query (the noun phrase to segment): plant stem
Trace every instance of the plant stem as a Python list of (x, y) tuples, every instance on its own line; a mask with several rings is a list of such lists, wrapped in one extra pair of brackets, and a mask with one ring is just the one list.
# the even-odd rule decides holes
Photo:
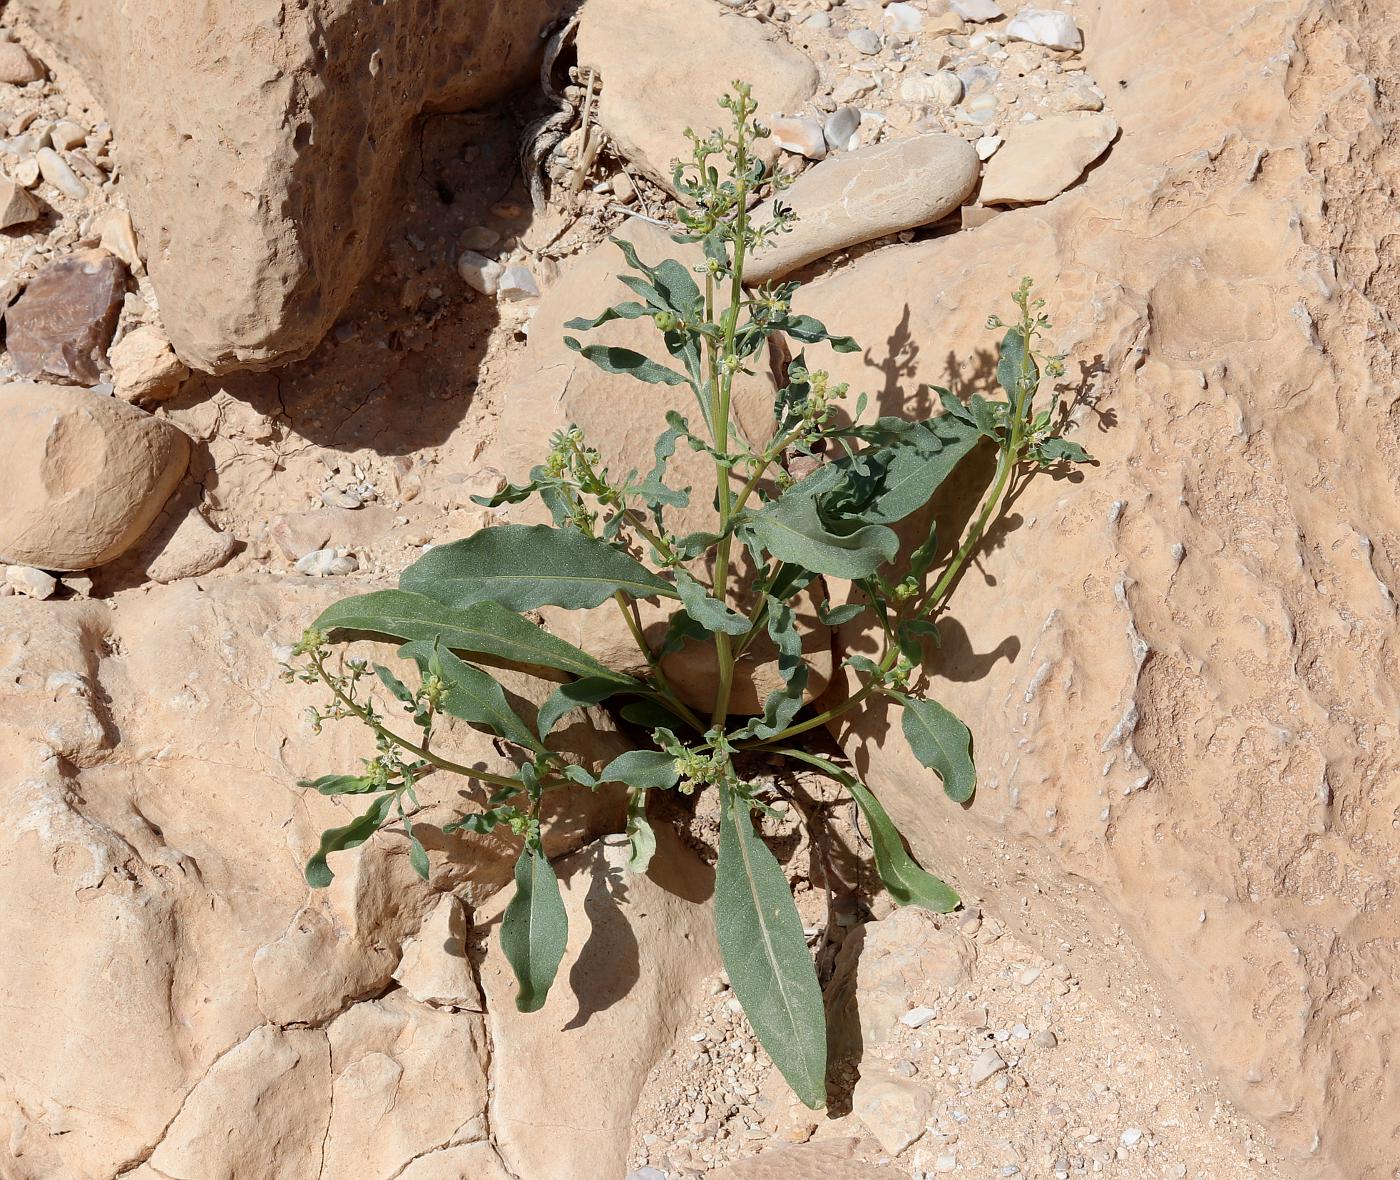
[(658, 692), (676, 712), (699, 732), (704, 732), (704, 725), (689, 707), (684, 704), (675, 693), (661, 669), (660, 662), (652, 651), (622, 592), (618, 590), (613, 597), (620, 610), (636, 644), (646, 660), (657, 685)]
[(423, 759), (436, 767), (498, 786), (522, 788), (517, 780), (466, 766), (440, 757), (426, 748), (415, 744), (388, 729), (373, 718), (369, 711), (358, 705), (339, 689), (326, 672), (321, 658), (313, 656), (312, 663), (321, 679), (339, 702), (378, 734), (403, 749)]

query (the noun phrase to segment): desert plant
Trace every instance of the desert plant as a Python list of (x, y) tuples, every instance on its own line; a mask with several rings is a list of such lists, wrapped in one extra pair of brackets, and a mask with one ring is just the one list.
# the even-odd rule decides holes
[[(797, 353), (776, 396), (772, 437), (747, 439), (731, 414), (735, 377), (766, 354), (770, 336), (851, 353), (858, 345), (793, 309), (795, 281), (744, 289), (745, 260), (794, 220), (778, 200), (758, 217), (749, 210), (762, 185), (782, 186), (751, 149), (765, 135), (747, 85), (721, 101), (731, 116), (728, 130), (692, 139), (693, 160), (676, 168), (678, 242), (701, 244), (704, 262), (693, 270), (671, 259), (648, 263), (625, 241), (616, 241), (632, 273), (621, 278), (637, 297), (566, 325), (580, 334), (614, 319), (651, 319), (669, 360), (567, 337), (568, 346), (608, 373), (647, 383), (689, 387), (695, 415), (669, 414), (650, 472), (612, 472), (577, 429), (563, 430), (529, 480), (480, 502), (493, 506), (540, 497), (554, 526), (501, 525), (431, 550), (402, 572), (398, 588), (346, 598), (324, 611), (303, 638), (287, 673), (327, 687), (333, 700), (314, 720), (355, 717), (374, 729), (378, 751), (359, 774), (330, 775), (305, 784), (326, 795), (369, 795), (373, 801), (358, 819), (326, 832), (305, 873), (313, 887), (330, 882), (329, 853), (357, 847), (385, 826), (401, 830), (416, 870), (427, 878), (428, 858), (414, 831), (415, 782), (428, 773), (455, 773), (493, 788), (486, 810), (457, 818), (443, 830), (483, 833), (503, 825), (521, 839), (514, 895), (504, 913), (500, 941), (519, 981), (518, 1007), (528, 1012), (542, 1006), (564, 953), (567, 930), (559, 886), (541, 841), (540, 800), (565, 785), (625, 784), (631, 868), (644, 871), (656, 847), (646, 805), (652, 791), (715, 789), (721, 815), (714, 902), (718, 938), (731, 983), (762, 1043), (804, 1103), (825, 1102), (826, 1032), (819, 983), (784, 872), (751, 823), (758, 787), (743, 773), (751, 752), (783, 756), (842, 783), (865, 815), (880, 876), (895, 900), (947, 912), (958, 904), (953, 889), (915, 864), (879, 799), (849, 772), (802, 739), (877, 694), (899, 701), (908, 744), (956, 803), (973, 797), (975, 774), (968, 728), (918, 687), (936, 650), (938, 616), (1018, 472), (1088, 457), (1059, 434), (1066, 416), (1058, 393), (1039, 411), (1034, 404), (1042, 376), (1059, 377), (1062, 363), (1036, 347), (1048, 324), (1027, 280), (1014, 295), (1018, 316), (1002, 335), (997, 376), (1007, 400), (959, 399), (940, 389), (944, 412), (930, 420), (864, 419), (864, 397), (847, 417), (837, 411), (848, 390)], [(881, 658), (847, 657), (861, 683), (845, 699), (804, 715), (807, 676), (793, 599), (825, 577), (855, 584), (851, 602), (819, 608), (831, 626), (868, 613), (885, 643)], [(922, 509), (960, 462), (985, 440), (998, 452), (995, 475), (961, 543), (941, 551), (932, 533), (905, 555), (891, 526)], [(596, 608), (610, 598), (622, 612), (650, 670), (643, 676), (621, 674), (525, 617), (537, 607)], [(600, 768), (572, 764), (550, 747), (550, 731), (571, 708), (607, 702), (651, 740)], [(515, 774), (497, 775), (452, 762), (432, 748), (434, 722), (445, 713), (492, 733), (518, 754)], [(667, 484), (668, 462), (680, 445), (713, 459), (713, 530), (677, 535), (667, 526), (668, 510), (688, 505), (691, 491)], [(763, 633), (772, 638), (782, 682), (755, 716), (735, 716), (730, 706), (737, 661)], [(713, 644), (717, 672), (711, 708), (696, 711), (676, 692), (663, 670), (663, 658), (688, 643)], [(501, 661), (562, 679), (531, 722), (515, 711), (490, 670)], [(392, 638), (421, 674), (412, 689), (383, 666), (332, 656), (331, 645), (361, 634)], [(664, 638), (653, 647), (633, 613), (638, 598), (673, 604)], [(803, 479), (790, 477), (786, 466), (798, 455), (825, 459)], [(390, 727), (396, 708), (420, 731), (413, 741)], [(733, 585), (742, 548), (751, 563), (744, 594)], [(398, 703), (381, 711), (374, 694), (382, 688)]]

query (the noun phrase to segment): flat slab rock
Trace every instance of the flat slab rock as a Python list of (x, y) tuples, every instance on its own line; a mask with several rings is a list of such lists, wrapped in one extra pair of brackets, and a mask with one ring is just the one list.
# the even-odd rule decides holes
[(746, 279), (758, 283), (780, 278), (832, 252), (883, 236), (932, 223), (958, 208), (976, 187), (980, 165), (974, 148), (963, 138), (938, 132), (907, 137), (828, 158), (799, 177), (779, 198), (799, 215), (794, 227), (753, 259), (746, 269)]
[[(690, 127), (703, 136), (716, 126), (728, 126), (729, 112), (716, 104), (734, 78), (751, 82), (761, 118), (801, 110), (817, 89), (818, 71), (806, 54), (773, 37), (763, 24), (723, 8), (709, 0), (590, 0), (583, 8), (577, 38), (580, 75), (596, 68), (602, 80), (597, 119), (627, 159), (667, 188), (672, 186), (672, 160), (689, 158), (690, 146), (684, 132)], [(770, 139), (756, 145), (757, 154), (772, 162), (778, 146)]]
[(1043, 203), (1052, 199), (1078, 180), (1087, 168), (1104, 153), (1118, 133), (1118, 124), (1111, 116), (1101, 113), (1078, 112), (1048, 117), (1029, 123), (1011, 125), (1003, 133), (1006, 142), (986, 164), (980, 192), (980, 202), (984, 205), (1017, 205)]
[(59, 258), (38, 272), (6, 314), (6, 343), (18, 374), (31, 378), (42, 377), (91, 386), (99, 381), (124, 298), (127, 267), (118, 259), (102, 250), (87, 250)]

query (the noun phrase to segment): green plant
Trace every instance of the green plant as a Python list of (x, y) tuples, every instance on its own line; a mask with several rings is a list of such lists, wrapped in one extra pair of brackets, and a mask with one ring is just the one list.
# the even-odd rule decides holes
[[(969, 730), (950, 711), (918, 689), (937, 640), (936, 619), (1018, 472), (1088, 457), (1059, 434), (1065, 415), (1059, 395), (1037, 412), (1033, 404), (1043, 374), (1059, 377), (1062, 363), (1036, 349), (1048, 324), (1027, 280), (1014, 295), (1019, 315), (1002, 337), (997, 375), (1005, 402), (973, 396), (967, 404), (940, 389), (944, 413), (924, 421), (865, 417), (863, 396), (848, 419), (837, 412), (848, 390), (797, 353), (775, 398), (773, 435), (767, 440), (746, 438), (730, 412), (734, 382), (779, 333), (802, 345), (856, 351), (857, 343), (792, 310), (796, 282), (744, 290), (745, 258), (789, 227), (793, 215), (778, 202), (760, 221), (749, 214), (751, 199), (768, 178), (752, 144), (765, 135), (746, 85), (721, 101), (732, 118), (730, 130), (692, 139), (693, 161), (677, 170), (679, 242), (699, 243), (705, 261), (693, 271), (674, 259), (646, 264), (626, 241), (617, 241), (632, 272), (621, 279), (638, 297), (567, 325), (580, 333), (616, 319), (651, 319), (670, 361), (570, 337), (567, 344), (604, 371), (648, 383), (689, 387), (695, 416), (670, 413), (649, 473), (612, 473), (576, 428), (561, 432), (526, 484), (509, 486), (485, 504), (543, 499), (554, 526), (496, 526), (430, 551), (403, 572), (398, 589), (349, 597), (326, 610), (302, 640), (289, 674), (329, 687), (332, 702), (315, 721), (354, 716), (374, 729), (378, 752), (359, 775), (329, 775), (307, 784), (325, 795), (371, 795), (369, 808), (346, 826), (326, 831), (305, 875), (315, 887), (330, 882), (329, 853), (358, 846), (387, 824), (401, 828), (416, 870), (426, 878), (429, 861), (412, 822), (416, 782), (427, 773), (456, 773), (494, 788), (486, 810), (459, 818), (443, 830), (480, 833), (505, 826), (523, 842), (500, 940), (519, 981), (518, 1007), (529, 1012), (542, 1006), (566, 948), (566, 911), (541, 839), (540, 800), (564, 785), (625, 784), (632, 869), (644, 871), (656, 847), (646, 805), (651, 792), (717, 790), (721, 818), (715, 894), (717, 932), (731, 981), (757, 1035), (802, 1100), (815, 1108), (825, 1101), (826, 1042), (820, 987), (784, 873), (752, 824), (756, 787), (743, 772), (752, 751), (783, 756), (843, 783), (866, 816), (879, 874), (895, 900), (946, 912), (958, 904), (953, 889), (915, 864), (875, 794), (844, 769), (800, 739), (879, 693), (903, 705), (903, 731), (919, 761), (939, 774), (951, 800), (968, 802), (976, 785)], [(869, 613), (884, 639), (881, 658), (848, 657), (861, 682), (845, 700), (804, 714), (807, 676), (792, 602), (822, 576), (854, 583), (853, 601), (819, 608), (830, 625)], [(917, 512), (983, 439), (998, 450), (993, 481), (961, 543), (941, 553), (932, 532), (906, 557), (891, 526)], [(623, 614), (650, 670), (639, 678), (619, 673), (524, 617), (537, 607), (595, 608), (612, 598)], [(599, 768), (571, 764), (549, 746), (550, 731), (569, 710), (608, 702), (651, 741)], [(519, 756), (516, 774), (496, 775), (455, 763), (432, 749), (433, 723), (445, 713), (497, 735)], [(690, 492), (667, 484), (668, 461), (681, 444), (712, 458), (714, 529), (679, 536), (667, 527), (668, 510), (688, 505)], [(736, 663), (762, 633), (772, 637), (782, 681), (755, 716), (735, 717), (730, 706)], [(674, 690), (662, 659), (687, 643), (713, 643), (717, 672), (712, 707), (697, 712)], [(513, 710), (490, 668), (502, 662), (565, 677), (530, 722)], [(395, 639), (421, 676), (411, 689), (385, 667), (331, 657), (330, 644), (362, 633)], [(672, 604), (665, 638), (653, 649), (633, 614), (637, 598)], [(410, 741), (375, 703), (376, 686), (387, 691), (420, 733)], [(785, 470), (794, 456), (827, 459), (802, 480)], [(746, 594), (734, 589), (734, 566), (746, 552), (753, 572)]]

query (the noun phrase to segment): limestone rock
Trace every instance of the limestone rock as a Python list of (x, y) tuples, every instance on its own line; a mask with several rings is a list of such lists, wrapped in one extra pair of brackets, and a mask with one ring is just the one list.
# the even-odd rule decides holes
[(29, 223), (37, 219), (40, 214), (38, 204), (26, 189), (7, 177), (0, 176), (0, 230)]
[(109, 208), (94, 219), (90, 232), (98, 236), (101, 248), (119, 258), (134, 272), (141, 272), (143, 265), (130, 215), (124, 210), (117, 208)]
[[(801, 108), (817, 90), (817, 69), (803, 53), (774, 37), (758, 22), (724, 9), (709, 0), (591, 0), (584, 6), (577, 36), (580, 71), (596, 68), (604, 81), (598, 104), (598, 121), (628, 160), (665, 187), (672, 186), (672, 161), (691, 156), (684, 131), (691, 127), (703, 136), (713, 127), (726, 125), (730, 114), (716, 105), (732, 78), (752, 83), (761, 119)], [(756, 145), (756, 152), (771, 162), (778, 148), (771, 139)], [(686, 46), (683, 58), (675, 49)]]
[(812, 160), (824, 159), (828, 151), (822, 123), (809, 116), (778, 116), (767, 120), (774, 140), (779, 147)]
[(49, 570), (82, 570), (103, 564), (127, 550), (150, 526), (185, 473), (189, 455), (189, 440), (177, 427), (109, 397), (70, 387), (15, 383), (0, 388), (0, 560), (32, 565)]
[(1087, 167), (1102, 155), (1118, 133), (1118, 124), (1111, 116), (1099, 113), (1071, 113), (1051, 116), (1032, 123), (1017, 123), (1004, 130), (1004, 145), (986, 165), (979, 197), (983, 205), (1013, 205), (1042, 203), (1052, 199), (1079, 179)]
[[(642, 384), (626, 377), (606, 374), (561, 343), (564, 335), (584, 336), (588, 341), (627, 347), (652, 355), (665, 355), (650, 320), (617, 320), (584, 335), (565, 330), (564, 321), (580, 314), (594, 315), (611, 303), (634, 297), (616, 278), (624, 263), (617, 246), (605, 242), (563, 274), (540, 301), (527, 348), (513, 383), (505, 390), (495, 464), (513, 480), (521, 482), (546, 453), (553, 432), (576, 424), (614, 473), (651, 470), (656, 436), (666, 429), (666, 411), (695, 416), (694, 396), (687, 387)], [(544, 610), (550, 629), (621, 671), (643, 671), (646, 666), (615, 603), (586, 611)], [(758, 711), (765, 696), (781, 683), (773, 647), (765, 634), (748, 649), (737, 670), (733, 705), (736, 711)], [(712, 704), (715, 679), (713, 647), (690, 643), (663, 665), (683, 697), (699, 708)], [(735, 382), (734, 414), (750, 441), (760, 443), (771, 437), (773, 386), (761, 364), (758, 375)], [(817, 619), (814, 592), (809, 590), (797, 606), (812, 699), (821, 694), (830, 677), (829, 629)], [(664, 258), (699, 259), (698, 247), (674, 243), (665, 232), (635, 221), (621, 235), (633, 242), (642, 261), (653, 264)], [(677, 488), (713, 486), (713, 463), (708, 457), (681, 446), (670, 461), (666, 482)], [(667, 509), (667, 526), (679, 535), (713, 526), (713, 509), (697, 494), (687, 509)], [(642, 627), (655, 645), (661, 640), (671, 610), (642, 602), (638, 606)], [(548, 517), (539, 504), (512, 506), (512, 519), (529, 524)], [(740, 564), (731, 586), (742, 589), (746, 565)]]
[(465, 1177), (475, 1180), (513, 1180), (490, 1143), (476, 1142), (432, 1151), (415, 1160), (398, 1176), (397, 1180), (461, 1180)]
[(853, 1111), (888, 1153), (897, 1155), (921, 1136), (932, 1105), (932, 1093), (926, 1085), (872, 1068), (863, 1073), (855, 1085), (853, 1096)]
[(50, 598), (56, 593), (58, 586), (57, 580), (47, 572), (30, 566), (11, 565), (3, 567), (3, 580), (0, 584), (6, 591), (41, 600)]
[[(658, 850), (645, 876), (625, 873), (626, 845), (594, 844), (557, 864), (570, 925), (568, 949), (545, 1006), (537, 1013), (521, 1014), (514, 1009), (515, 981), (494, 937), (480, 975), (486, 996), (496, 1070), (492, 1125), (497, 1145), (512, 1174), (556, 1180), (588, 1180), (625, 1174), (630, 1121), (646, 1076), (694, 1009), (706, 979), (720, 968), (710, 909), (713, 875), (665, 824), (657, 826)], [(551, 1134), (538, 1134), (540, 1111), (550, 1111)], [(502, 897), (481, 916), (489, 921), (504, 905)]]
[(110, 359), (116, 395), (126, 401), (136, 403), (161, 401), (176, 393), (189, 371), (186, 365), (177, 357), (164, 333), (155, 325), (142, 325), (125, 334), (111, 350)]
[(1083, 47), (1083, 38), (1071, 14), (1060, 11), (1026, 7), (1021, 9), (1008, 24), (1005, 31), (1008, 39), (1025, 41), (1055, 49), (1078, 50)]
[(180, 358), (199, 370), (268, 366), (309, 351), (332, 325), (382, 245), (379, 233), (421, 110), (468, 110), (508, 91), (536, 66), (541, 32), (563, 7), (557, 0), (468, 0), (451, 8), (315, 1), (288, 9), (281, 4), (218, 0), (210, 7), (141, 0), (115, 7), (105, 0), (18, 0), (10, 9), (24, 15), (83, 72), (110, 117), (131, 212), (142, 242), (158, 244), (147, 257), (166, 328)]
[(393, 975), (406, 993), (418, 1002), (438, 1007), (484, 1011), (480, 989), (468, 959), (465, 941), (467, 918), (460, 903), (453, 897), (445, 895), (438, 903), (413, 938), (405, 942), (400, 961)]
[(999, 19), (1005, 15), (999, 5), (993, 0), (950, 0), (950, 6), (956, 14), (966, 20), (976, 22), (984, 22)]
[[(799, 215), (793, 228), (756, 256), (746, 270), (746, 279), (756, 284), (780, 278), (813, 261), (841, 249), (888, 234), (931, 223), (958, 208), (975, 187), (980, 166), (975, 152), (963, 138), (941, 133), (929, 133), (893, 140), (828, 159), (799, 177), (779, 198)], [(832, 326), (841, 331), (839, 317)]]
[(202, 576), (224, 564), (232, 556), (237, 543), (231, 535), (214, 529), (198, 511), (191, 510), (184, 514), (145, 571), (153, 582), (164, 583)]
[(710, 1173), (707, 1180), (889, 1180), (891, 1169), (861, 1162), (853, 1158), (856, 1141), (851, 1139), (822, 1139), (798, 1146), (769, 1149)]
[(45, 68), (22, 46), (12, 41), (0, 41), (0, 83), (20, 85), (42, 80), (45, 76)]
[(126, 276), (122, 262), (103, 250), (79, 251), (48, 264), (35, 275), (17, 301), (5, 312), (6, 342), (17, 372), (26, 377), (56, 379), (82, 385), (98, 383), (123, 302)]

